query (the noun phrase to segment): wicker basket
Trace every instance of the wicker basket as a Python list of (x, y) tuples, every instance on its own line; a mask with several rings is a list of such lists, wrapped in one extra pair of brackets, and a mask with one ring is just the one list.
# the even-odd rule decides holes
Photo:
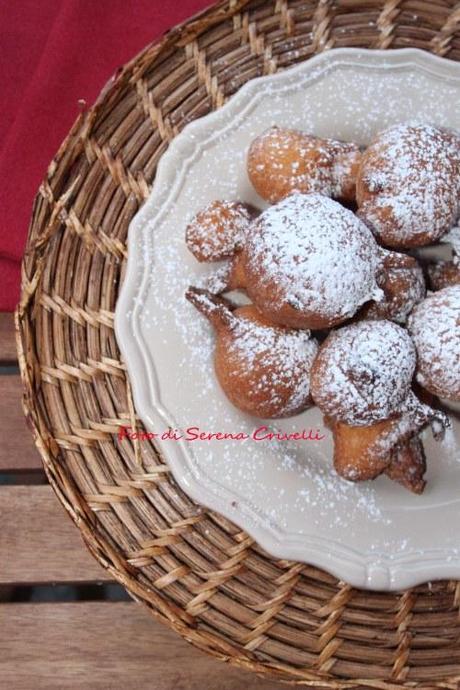
[(113, 315), (126, 255), (126, 238), (129, 222), (149, 193), (158, 161), (173, 137), (191, 120), (217, 108), (248, 79), (284, 68), (330, 47), (422, 48), (458, 61), (460, 57), (460, 5), (450, 0), (228, 0), (170, 32), (126, 65), (105, 88), (95, 106), (81, 115), (53, 161), (36, 197), (23, 270), (22, 297), (17, 313), (20, 364), (25, 387), (25, 407), (51, 483), (97, 560), (154, 614), (196, 646), (235, 665), (314, 688), (401, 687), (457, 688), (460, 680), (460, 582), (441, 582), (392, 595), (357, 591), (316, 568), (267, 556), (248, 536), (224, 518), (199, 507), (180, 491), (154, 446), (144, 442), (141, 449), (116, 440), (120, 425), (133, 423), (134, 413), (126, 372), (113, 333)]

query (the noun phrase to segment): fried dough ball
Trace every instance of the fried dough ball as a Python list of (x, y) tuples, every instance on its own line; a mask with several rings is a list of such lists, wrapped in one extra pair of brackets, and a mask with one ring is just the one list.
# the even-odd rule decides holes
[(319, 194), (294, 194), (266, 210), (253, 222), (241, 255), (240, 278), (244, 276), (244, 284), (251, 299), (266, 318), (276, 324), (300, 328), (323, 329), (340, 323), (354, 315), (360, 306), (371, 299), (383, 299), (383, 293), (376, 282), (382, 267), (382, 253), (369, 230), (353, 213), (334, 201)]
[[(377, 281), (383, 292), (383, 297), (381, 301), (372, 301), (364, 304), (357, 314), (357, 319), (388, 319), (404, 324), (413, 307), (426, 296), (426, 289), (423, 271), (417, 262), (413, 257), (391, 251), (381, 250), (382, 269)], [(237, 289), (245, 289), (247, 284), (244, 269), (244, 258), (242, 252), (238, 252), (222, 267), (206, 279), (205, 287), (214, 294), (218, 294)]]
[(455, 285), (443, 289), (430, 295), (415, 307), (408, 321), (408, 328), (415, 344), (417, 355), (417, 368), (416, 377), (421, 386), (437, 396), (453, 401), (460, 401), (460, 285)]
[(416, 304), (420, 302), (426, 295), (426, 288), (423, 270), (414, 258), (391, 252), (393, 261), (387, 267), (384, 260), (385, 271), (384, 269), (379, 283), (386, 297), (380, 302), (371, 302), (363, 307), (359, 316), (369, 319), (389, 319), (405, 325), (410, 313)]
[(426, 470), (426, 461), (422, 443), (415, 431), (413, 437), (405, 438), (407, 434), (399, 432), (403, 424), (399, 418), (380, 422), (368, 427), (352, 427), (338, 422), (334, 429), (334, 466), (338, 474), (344, 478), (352, 482), (372, 480), (384, 473), (391, 479), (399, 483), (413, 493), (422, 494), (426, 484), (423, 478)]
[(245, 289), (246, 285), (246, 280), (244, 272), (243, 259), (242, 251), (237, 251), (232, 258), (226, 262), (206, 278), (199, 286), (214, 295), (219, 295), (226, 292), (239, 289)]
[(200, 262), (218, 261), (233, 256), (236, 251), (242, 248), (245, 240), (245, 235), (250, 224), (252, 216), (251, 209), (245, 204), (232, 201), (217, 201), (210, 202), (204, 209), (198, 212), (186, 228), (186, 243), (188, 248)]
[(350, 481), (365, 481), (374, 479), (382, 473), (390, 462), (391, 449), (385, 448), (385, 444), (379, 444), (379, 440), (385, 436), (396, 424), (396, 420), (384, 420), (372, 425), (357, 427), (338, 422), (333, 426), (334, 446), (334, 468), (341, 477)]
[(380, 421), (367, 426), (355, 426), (336, 421), (332, 426), (334, 441), (334, 466), (338, 474), (349, 481), (362, 481), (371, 480), (384, 473), (390, 478), (414, 493), (422, 493), (425, 487), (424, 474), (426, 470), (425, 455), (419, 434), (426, 425), (431, 423), (435, 437), (439, 437), (448, 423), (446, 415), (423, 403), (411, 392), (401, 410), (393, 418)]
[(384, 471), (389, 478), (399, 483), (413, 493), (418, 494), (422, 494), (425, 488), (426, 484), (424, 477), (426, 470), (426, 458), (422, 442), (418, 436), (415, 436), (407, 442), (396, 448), (393, 452), (391, 461)]
[(451, 261), (440, 261), (429, 266), (428, 269), (428, 275), (431, 288), (435, 291), (441, 290), (447, 287), (460, 284), (460, 264), (456, 259)]
[(451, 229), (459, 215), (459, 185), (460, 139), (452, 134), (428, 124), (409, 123), (394, 126), (378, 134), (363, 154), (357, 177), (356, 190), (359, 216), (372, 230), (381, 243), (388, 247), (401, 248), (415, 247), (434, 243)]
[(249, 177), (254, 187), (262, 198), (272, 203), (276, 203), (295, 191), (306, 193), (316, 192), (332, 197), (344, 200), (355, 200), (355, 180), (361, 155), (359, 147), (354, 144), (320, 138), (297, 130), (275, 127), (269, 129), (255, 139), (251, 144), (248, 152), (247, 167)]
[(453, 227), (442, 237), (441, 242), (450, 245), (452, 253), (452, 257), (453, 261), (459, 263), (460, 261), (460, 225), (458, 224)]
[(311, 371), (311, 390), (313, 399), (323, 413), (337, 422), (342, 422), (351, 426), (370, 426), (397, 415), (411, 392), (411, 384), (416, 364), (415, 347), (408, 333), (398, 325), (390, 321), (360, 321), (330, 333), (320, 348)]
[(331, 197), (344, 203), (356, 201), (356, 181), (358, 172), (361, 162), (362, 152), (359, 146), (353, 143), (343, 142), (330, 139), (325, 139), (326, 145), (332, 156), (333, 163), (331, 173), (331, 182), (332, 186), (331, 193)]
[(308, 331), (298, 331), (271, 325), (252, 305), (232, 309), (228, 302), (205, 291), (190, 287), (185, 296), (214, 326), (216, 333), (216, 347), (214, 361), (216, 376), (225, 394), (236, 407), (249, 414), (264, 418), (277, 418), (291, 416), (311, 406), (310, 385), (310, 369), (317, 350), (317, 344)]

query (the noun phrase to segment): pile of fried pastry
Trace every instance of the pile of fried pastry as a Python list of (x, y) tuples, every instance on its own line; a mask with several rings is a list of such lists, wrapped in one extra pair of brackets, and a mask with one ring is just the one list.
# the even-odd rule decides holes
[[(190, 287), (185, 296), (214, 326), (216, 337), (214, 365), (217, 378), (229, 400), (243, 412), (266, 419), (293, 416), (317, 404), (334, 437), (334, 466), (338, 474), (349, 481), (371, 480), (384, 473), (416, 494), (424, 491), (426, 463), (420, 432), (430, 426), (435, 438), (441, 438), (449, 421), (443, 407), (447, 401), (460, 401), (460, 239), (458, 224), (460, 213), (460, 133), (429, 124), (414, 122), (394, 125), (378, 134), (367, 148), (274, 126), (263, 133), (250, 144), (247, 157), (247, 174), (258, 195), (270, 205), (263, 212), (236, 200), (215, 200), (197, 213), (186, 228), (186, 244), (199, 262), (222, 262), (203, 287)], [(450, 245), (448, 260), (427, 263), (420, 248), (442, 243)], [(238, 307), (226, 293), (243, 289), (252, 303)]]

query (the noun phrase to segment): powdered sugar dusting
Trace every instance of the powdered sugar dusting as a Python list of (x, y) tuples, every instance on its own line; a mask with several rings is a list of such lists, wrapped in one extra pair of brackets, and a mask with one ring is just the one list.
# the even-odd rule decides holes
[(264, 305), (267, 310), (279, 308), (279, 304), (286, 303), (301, 312), (306, 311), (336, 319), (344, 319), (354, 314), (360, 305), (371, 299), (382, 299), (383, 294), (377, 283), (376, 276), (381, 260), (377, 245), (368, 229), (349, 211), (336, 202), (318, 194), (306, 195), (295, 193), (263, 212), (251, 228), (245, 248), (247, 263), (251, 277), (251, 295), (258, 305), (262, 295), (267, 291), (274, 296), (272, 304)]
[(410, 313), (416, 304), (420, 302), (424, 297), (426, 293), (426, 287), (423, 272), (419, 265), (412, 268), (407, 269), (410, 275), (410, 278), (407, 289), (403, 297), (403, 301), (398, 307), (393, 315), (393, 319), (401, 324), (405, 324)]
[[(367, 66), (377, 56), (370, 52), (362, 53), (362, 66), (334, 62), (333, 50), (324, 57), (331, 60), (331, 68), (309, 68), (308, 81), (299, 73), (287, 78), (286, 87), (258, 86), (256, 103), (232, 120), (226, 130), (214, 126), (205, 133), (210, 138), (203, 144), (199, 130), (179, 135), (188, 140), (188, 150), (180, 159), (176, 157), (165, 182), (169, 196), (166, 212), (159, 196), (130, 230), (129, 255), (132, 259), (128, 282), (137, 286), (145, 275), (145, 292), (135, 289), (136, 297), (122, 318), (134, 324), (150, 361), (154, 362), (154, 376), (144, 369), (133, 380), (134, 394), (147, 380), (150, 391), (157, 390), (163, 416), (159, 423), (184, 428), (192, 424), (213, 431), (252, 430), (258, 422), (232, 408), (219, 388), (212, 371), (214, 336), (210, 326), (183, 297), (188, 286), (206, 280), (216, 267), (197, 263), (187, 250), (183, 239), (186, 225), (196, 213), (214, 199), (240, 200), (264, 208), (247, 179), (245, 165), (248, 143), (273, 124), (365, 144), (382, 128), (417, 117), (443, 126), (460, 124), (459, 88), (454, 81), (434, 78), (430, 70), (416, 69), (405, 60), (393, 71), (391, 55), (379, 59), (379, 68)], [(423, 434), (428, 461), (428, 487), (423, 497), (413, 496), (384, 477), (365, 484), (351, 484), (337, 477), (332, 467), (332, 439), (316, 407), (294, 418), (267, 423), (270, 428), (288, 431), (309, 428), (319, 429), (326, 437), (315, 443), (198, 441), (187, 447), (180, 474), (200, 484), (205, 494), (220, 496), (222, 509), (239, 525), (261, 536), (259, 542), (268, 549), (268, 535), (289, 553), (313, 563), (318, 553), (324, 554), (323, 567), (337, 570), (345, 560), (357, 564), (364, 553), (369, 564), (397, 561), (409, 553), (424, 558), (437, 542), (444, 560), (456, 557), (458, 542), (457, 522), (460, 463), (457, 423), (442, 443), (434, 442), (429, 431)], [(165, 442), (161, 449), (168, 462), (173, 449)], [(365, 585), (360, 566), (353, 579)], [(198, 154), (190, 154), (196, 141)], [(137, 365), (129, 360), (130, 373)]]
[(389, 321), (362, 321), (343, 328), (330, 334), (322, 347), (315, 365), (316, 371), (312, 381), (312, 393), (315, 401), (325, 414), (353, 426), (366, 426), (388, 418), (396, 413), (408, 396), (415, 367), (415, 349), (408, 334), (399, 326)]
[(415, 308), (409, 319), (408, 325), (416, 346), (418, 361), (417, 377), (420, 383), (428, 389), (442, 397), (460, 401), (460, 285), (455, 285), (439, 291), (429, 296)]
[(417, 244), (428, 244), (438, 239), (452, 227), (458, 217), (459, 211), (458, 188), (460, 157), (460, 139), (454, 136), (448, 137), (444, 131), (429, 124), (412, 123), (397, 125), (379, 134), (364, 156), (360, 174), (362, 182), (362, 196), (366, 192), (359, 214), (383, 242), (392, 246), (400, 246), (415, 240)]
[(254, 383), (253, 394), (258, 401), (262, 400), (280, 411), (278, 416), (288, 415), (307, 405), (309, 401), (310, 387), (310, 369), (317, 350), (317, 342), (310, 337), (309, 331), (286, 330), (254, 323), (246, 318), (237, 318), (232, 329), (232, 339), (226, 339), (228, 358), (236, 362), (240, 372), (235, 372), (238, 378), (243, 376)]
[(246, 232), (250, 222), (250, 214), (247, 208), (241, 203), (229, 201), (213, 201), (200, 211), (189, 224), (186, 231), (186, 242), (191, 252), (201, 261), (220, 260), (231, 256), (235, 251), (243, 246)]
[(456, 263), (460, 264), (460, 226), (456, 224), (447, 234), (443, 236), (442, 241), (451, 245), (453, 254), (453, 258)]
[(282, 128), (272, 127), (256, 138), (251, 144), (248, 154), (248, 169), (252, 182), (263, 198), (269, 199), (274, 202), (294, 191), (299, 191), (304, 193), (317, 192), (330, 196), (333, 190), (333, 180), (332, 176), (333, 162), (332, 150), (328, 147), (326, 141), (310, 136), (305, 136), (304, 132)]

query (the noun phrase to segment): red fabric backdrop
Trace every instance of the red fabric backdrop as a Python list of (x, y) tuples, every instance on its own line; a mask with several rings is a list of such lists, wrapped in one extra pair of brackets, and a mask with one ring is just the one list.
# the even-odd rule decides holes
[(167, 29), (210, 4), (210, 0), (93, 0), (0, 0), (0, 208), (0, 311), (13, 311), (19, 295), (20, 265), (34, 196), (49, 163), (79, 112), (78, 101), (82, 99), (91, 104), (103, 86), (118, 67), (130, 59), (147, 44), (164, 33)]

